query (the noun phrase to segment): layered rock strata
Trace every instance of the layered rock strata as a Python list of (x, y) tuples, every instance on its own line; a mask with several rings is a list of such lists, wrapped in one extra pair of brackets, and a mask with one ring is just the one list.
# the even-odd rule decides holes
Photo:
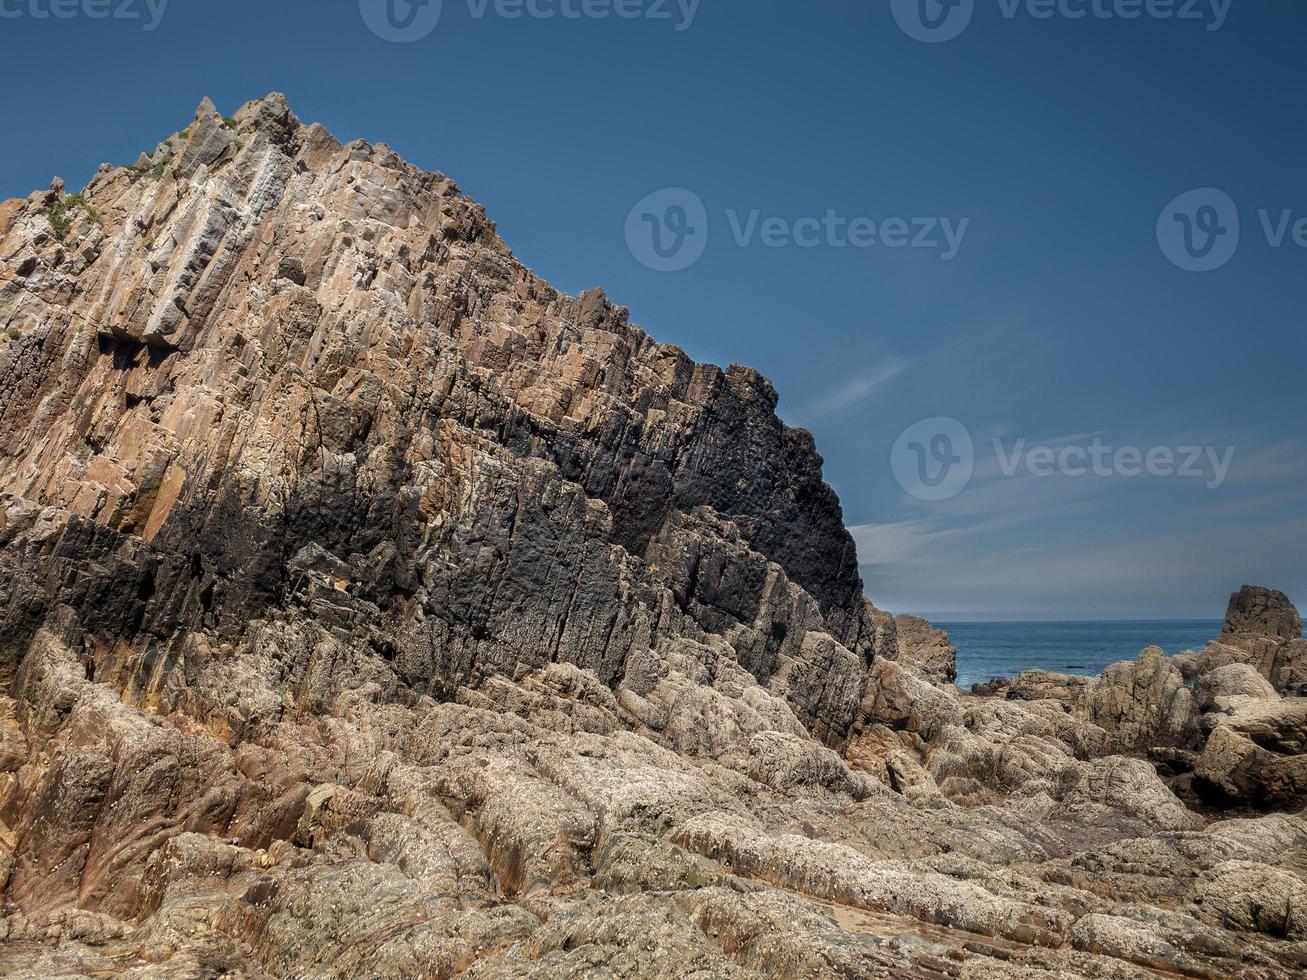
[[(271, 95), (225, 119), (206, 101), (189, 126), (128, 167), (104, 167), (80, 196), (60, 185), (0, 206), (0, 841), (0, 971), (16, 976), (729, 977), (1295, 976), (1307, 962), (1306, 821), (1294, 812), (1294, 776), (1247, 764), (1247, 746), (1290, 760), (1303, 748), (1291, 692), (1301, 640), (1277, 599), (1241, 601), (1217, 652), (1177, 663), (1152, 652), (1089, 683), (1027, 678), (991, 697), (956, 690), (952, 644), (922, 621), (888, 616), (863, 599), (854, 547), (810, 436), (779, 421), (773, 387), (749, 368), (715, 369), (646, 337), (599, 291), (564, 297), (516, 261), (482, 210), (445, 177), (409, 166), (384, 145), (342, 144)], [(1188, 804), (1175, 759), (1192, 756), (1188, 784), (1250, 809), (1224, 814)]]

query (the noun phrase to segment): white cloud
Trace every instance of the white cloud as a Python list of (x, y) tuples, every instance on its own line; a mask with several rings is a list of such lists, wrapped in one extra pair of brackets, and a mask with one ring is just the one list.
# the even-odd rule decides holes
[(906, 561), (919, 561), (929, 554), (936, 553), (943, 543), (967, 533), (959, 529), (934, 530), (926, 519), (890, 524), (865, 524), (848, 528), (856, 543), (860, 563), (865, 566), (876, 565), (890, 565)]
[(890, 355), (846, 380), (833, 390), (800, 406), (794, 413), (797, 424), (810, 424), (847, 410), (864, 401), (886, 384), (903, 373), (914, 363), (911, 359)]

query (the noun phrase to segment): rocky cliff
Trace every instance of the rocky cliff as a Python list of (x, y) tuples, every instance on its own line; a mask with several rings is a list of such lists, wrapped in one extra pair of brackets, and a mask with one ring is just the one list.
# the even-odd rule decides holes
[(479, 205), (381, 145), (342, 144), (271, 95), (225, 119), (206, 101), (190, 125), (129, 166), (103, 168), (80, 195), (61, 186), (0, 205), (0, 760), (0, 970), (27, 976), (1129, 976), (1156, 969), (1199, 976), (1290, 976), (1307, 961), (1306, 823), (1296, 785), (1267, 762), (1252, 785), (1220, 767), (1255, 750), (1292, 758), (1303, 746), (1276, 732), (1302, 660), (1287, 612), (1266, 597), (1241, 604), (1216, 647), (1181, 664), (1152, 653), (1087, 685), (1054, 682), (977, 697), (953, 689), (953, 646), (925, 622), (882, 614), (863, 598), (855, 551), (809, 435), (781, 423), (772, 386), (749, 368), (715, 369), (646, 337), (600, 292), (564, 297), (516, 262)]

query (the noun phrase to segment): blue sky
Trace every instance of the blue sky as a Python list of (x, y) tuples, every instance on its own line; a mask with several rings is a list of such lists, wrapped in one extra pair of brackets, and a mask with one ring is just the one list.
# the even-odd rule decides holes
[[(922, 43), (900, 27), (887, 0), (588, 0), (534, 0), (537, 14), (512, 18), (512, 0), (445, 0), (431, 33), (409, 43), (386, 42), (364, 23), (384, 0), (111, 0), (138, 19), (93, 18), (105, 0), (66, 0), (71, 18), (44, 17), (52, 0), (0, 0), (0, 63), (9, 96), (0, 102), (0, 197), (25, 195), (57, 174), (79, 187), (102, 161), (127, 162), (185, 123), (205, 94), (226, 112), (267, 91), (283, 90), (302, 119), (322, 122), (340, 137), (385, 141), (415, 163), (447, 173), (484, 204), (521, 260), (568, 292), (600, 285), (653, 335), (710, 362), (752, 364), (776, 381), (785, 419), (812, 429), (859, 545), (869, 595), (881, 606), (946, 619), (1219, 617), (1230, 592), (1245, 582), (1279, 587), (1307, 607), (1306, 248), (1294, 243), (1294, 222), (1307, 216), (1307, 85), (1301, 69), (1307, 10), (1296, 0), (1197, 0), (1198, 19), (1127, 17), (1132, 0), (1066, 0), (1046, 8), (1009, 0), (975, 0), (967, 28), (947, 43)], [(892, 455), (901, 432), (935, 416), (958, 420), (972, 439), (971, 480), (948, 500), (922, 500), (896, 478)], [(1183, 271), (1159, 247), (1158, 225), (1179, 229), (1167, 205), (1195, 187), (1226, 193), (1241, 226), (1237, 251), (1211, 272)], [(703, 207), (701, 258), (677, 272), (656, 271), (626, 232), (636, 203), (666, 188), (685, 188)], [(1235, 453), (1219, 482), (1207, 461), (1182, 474), (1085, 473), (1067, 464), (1044, 476), (1036, 452), (1092, 449), (1175, 453), (1178, 471), (1189, 447)], [(876, 230), (874, 243), (847, 244), (851, 221)], [(616, 1), (633, 17), (563, 16), (613, 10)], [(665, 196), (646, 213), (669, 222)]]

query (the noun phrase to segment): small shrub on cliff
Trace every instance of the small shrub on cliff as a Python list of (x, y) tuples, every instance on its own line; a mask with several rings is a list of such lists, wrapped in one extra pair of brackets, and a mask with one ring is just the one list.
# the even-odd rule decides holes
[(79, 208), (87, 215), (90, 221), (98, 226), (103, 226), (103, 219), (99, 212), (88, 203), (82, 193), (66, 196), (48, 207), (46, 211), (47, 217), (57, 237), (62, 240), (66, 237), (73, 223), (71, 212)]
[(72, 224), (71, 220), (58, 204), (47, 209), (47, 216), (56, 237), (62, 240), (67, 236)]

